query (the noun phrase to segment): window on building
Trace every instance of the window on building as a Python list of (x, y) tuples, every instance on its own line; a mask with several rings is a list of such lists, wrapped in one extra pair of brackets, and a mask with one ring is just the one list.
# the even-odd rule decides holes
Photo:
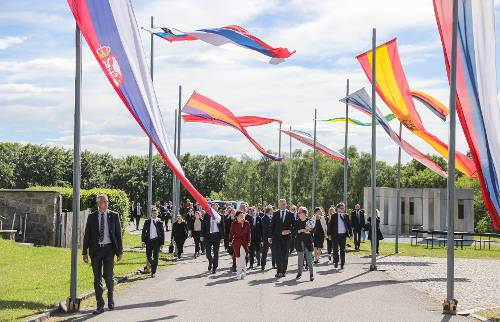
[(414, 215), (414, 202), (410, 202), (410, 210), (409, 208), (410, 215)]
[(458, 219), (464, 219), (465, 211), (464, 205), (462, 204), (458, 204)]
[(404, 214), (405, 212), (405, 202), (403, 201), (401, 201), (401, 206), (400, 210), (401, 208), (401, 213)]

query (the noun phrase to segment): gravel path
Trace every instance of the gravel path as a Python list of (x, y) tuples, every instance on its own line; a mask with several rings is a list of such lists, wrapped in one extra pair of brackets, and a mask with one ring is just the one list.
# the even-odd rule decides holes
[[(462, 311), (480, 307), (492, 307), (500, 305), (500, 260), (462, 259), (455, 259), (455, 297), (458, 301), (458, 310)], [(446, 296), (446, 258), (405, 257), (401, 256), (388, 256), (380, 259), (380, 268), (385, 270), (389, 275), (402, 282), (406, 283), (441, 302)]]

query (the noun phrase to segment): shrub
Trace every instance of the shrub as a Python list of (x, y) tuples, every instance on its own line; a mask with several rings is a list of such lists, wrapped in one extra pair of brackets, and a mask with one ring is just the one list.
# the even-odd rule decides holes
[[(97, 210), (96, 201), (96, 197), (101, 194), (106, 194), (109, 199), (109, 207), (110, 209), (119, 213), (122, 225), (122, 230), (124, 233), (128, 224), (129, 210), (129, 201), (126, 193), (122, 190), (116, 189), (94, 188), (89, 190), (81, 189), (80, 192), (80, 209), (85, 209), (90, 208), (93, 210)], [(28, 190), (43, 190), (58, 191), (62, 197), (62, 208), (68, 211), (72, 211), (72, 200), (73, 188), (64, 187), (36, 186), (28, 188)]]

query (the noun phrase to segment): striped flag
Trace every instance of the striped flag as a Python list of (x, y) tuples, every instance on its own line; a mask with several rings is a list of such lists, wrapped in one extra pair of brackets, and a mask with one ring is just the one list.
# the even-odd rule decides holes
[(186, 103), (182, 110), (186, 114), (196, 117), (197, 119), (202, 118), (206, 119), (206, 123), (209, 123), (230, 126), (241, 132), (260, 153), (271, 160), (277, 161), (281, 161), (283, 158), (271, 154), (266, 151), (264, 147), (263, 147), (251, 137), (245, 128), (234, 114), (230, 110), (218, 103), (194, 91), (190, 98)]
[(186, 189), (201, 206), (211, 215), (211, 209), (206, 200), (193, 186), (185, 176), (184, 172), (169, 143), (166, 128), (163, 122), (148, 67), (146, 63), (138, 27), (133, 10), (129, 1), (98, 0), (68, 0), (68, 4), (80, 29), (97, 61), (114, 89), (136, 121), (150, 139), (162, 157)]
[[(308, 133), (302, 131), (296, 130), (290, 130), (282, 129), (281, 132), (286, 134), (298, 141), (314, 149), (314, 140), (312, 136)], [(345, 162), (345, 156), (340, 153), (327, 147), (320, 143), (316, 139), (316, 150), (321, 153), (335, 160), (341, 161)]]
[[(442, 177), (447, 177), (446, 172), (442, 170), (440, 166), (413, 146), (404, 140), (400, 138), (398, 134), (394, 132), (387, 122), (378, 108), (376, 109), (376, 119), (392, 140), (406, 152), (416, 160)], [(346, 103), (348, 100), (348, 104), (368, 115), (372, 115), (373, 111), (373, 108), (371, 104), (371, 98), (364, 88), (359, 90), (340, 100), (341, 102)]]
[(183, 32), (173, 28), (142, 28), (170, 42), (185, 41), (200, 40), (215, 46), (223, 47), (242, 48), (270, 57), (269, 63), (276, 64), (283, 62), (292, 55), (295, 51), (290, 52), (287, 48), (276, 47), (272, 47), (240, 26), (234, 25), (218, 28), (209, 28), (201, 29), (190, 32)]
[[(476, 167), (486, 209), (490, 215), (495, 229), (500, 229), (500, 137), (498, 129), (500, 122), (500, 108), (498, 103), (496, 58), (495, 13), (494, 1), (490, 0), (473, 1), (469, 0), (458, 0), (458, 7), (457, 92), (457, 112)], [(441, 38), (448, 75), (450, 77), (451, 46), (452, 38), (452, 1), (433, 0), (436, 19)]]

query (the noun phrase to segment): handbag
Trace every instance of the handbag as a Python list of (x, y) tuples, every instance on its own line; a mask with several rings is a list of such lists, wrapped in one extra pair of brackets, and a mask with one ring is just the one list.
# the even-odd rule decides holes
[(174, 247), (173, 243), (170, 243), (168, 250), (168, 253), (173, 253), (174, 251)]

